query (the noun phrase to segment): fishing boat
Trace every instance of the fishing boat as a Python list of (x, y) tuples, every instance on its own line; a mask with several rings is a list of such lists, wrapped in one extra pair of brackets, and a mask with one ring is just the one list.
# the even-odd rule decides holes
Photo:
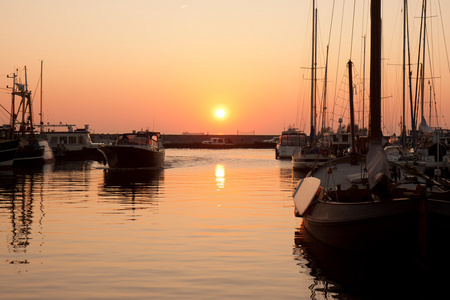
[[(90, 134), (89, 125), (86, 125), (82, 128), (78, 128), (74, 125), (64, 124), (56, 124), (52, 125), (46, 124), (48, 125), (41, 125), (41, 132), (39, 133), (39, 137), (45, 140), (47, 140), (54, 153), (56, 158), (67, 160), (96, 160), (100, 161), (103, 159), (103, 155), (96, 149), (103, 144), (99, 143), (93, 143)], [(58, 128), (66, 128), (66, 130), (61, 130)]]
[(117, 139), (113, 145), (107, 145), (101, 146), (97, 149), (104, 155), (105, 161), (110, 168), (159, 168), (163, 167), (165, 159), (165, 148), (164, 148), (161, 140), (161, 136), (159, 132), (141, 131), (138, 132), (134, 131), (131, 133), (127, 133), (123, 134)]
[[(13, 160), (13, 167), (32, 167), (54, 162), (55, 160), (53, 152), (47, 141), (41, 139), (36, 135), (33, 120), (33, 113), (31, 95), (31, 91), (28, 90), (27, 77), (27, 70), (25, 66), (24, 70), (25, 76), (25, 84), (15, 82), (17, 75), (15, 72), (11, 77), (7, 76), (13, 79), (12, 93), (11, 126), (19, 140), (19, 144)], [(19, 96), (19, 104), (16, 109), (15, 96)], [(18, 130), (15, 130), (16, 126), (18, 126)]]
[(307, 144), (307, 137), (305, 133), (292, 126), (293, 127), (289, 126), (288, 130), (282, 131), (275, 149), (275, 155), (276, 159), (291, 159), (294, 154), (300, 151), (301, 147), (306, 146)]
[[(371, 82), (370, 91), (371, 97), (370, 107), (371, 121), (369, 150), (366, 157), (355, 152), (355, 142), (352, 137), (352, 150), (349, 156), (338, 158), (321, 165), (312, 170), (307, 177), (299, 182), (293, 194), (296, 216), (302, 217), (304, 226), (312, 236), (324, 244), (329, 246), (354, 252), (361, 252), (384, 251), (389, 247), (389, 251), (414, 249), (417, 220), (417, 206), (419, 195), (415, 194), (415, 189), (397, 188), (392, 182), (389, 162), (382, 146), (381, 125), (381, 1), (371, 1), (372, 22), (371, 35)], [(351, 78), (351, 64), (349, 60), (349, 78)], [(350, 88), (350, 100), (354, 92)], [(355, 127), (352, 121), (351, 128)]]

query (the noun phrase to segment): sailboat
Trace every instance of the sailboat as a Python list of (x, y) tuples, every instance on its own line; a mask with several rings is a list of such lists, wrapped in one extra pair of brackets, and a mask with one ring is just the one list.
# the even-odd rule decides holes
[[(38, 138), (34, 131), (33, 115), (31, 93), (28, 89), (26, 67), (25, 68), (25, 84), (17, 83), (16, 80), (17, 75), (15, 72), (11, 78), (13, 78), (12, 95), (12, 110), (11, 125), (13, 129), (18, 125), (19, 129), (15, 131), (20, 141), (13, 160), (13, 167), (32, 167), (54, 162), (55, 160), (53, 152), (47, 141)], [(20, 98), (18, 107), (16, 112), (16, 95)]]
[(381, 125), (381, 1), (371, 0), (371, 61), (370, 106), (371, 122), (369, 150), (366, 157), (353, 152), (349, 156), (336, 159), (315, 168), (309, 173), (307, 177), (299, 182), (293, 194), (295, 209), (295, 215), (303, 218), (303, 223), (307, 231), (315, 238), (321, 242), (332, 247), (357, 252), (369, 252), (390, 249), (413, 249), (416, 235), (418, 195), (414, 193), (415, 189), (397, 188), (392, 183), (390, 166), (382, 146)]
[[(312, 24), (313, 31), (312, 29), (311, 74), (311, 116), (310, 114), (311, 131), (309, 145), (302, 146), (300, 150), (292, 155), (292, 166), (294, 171), (309, 171), (315, 166), (326, 162), (335, 157), (333, 149), (331, 147), (325, 146), (325, 143), (320, 143), (317, 141), (316, 130), (316, 115), (315, 111), (317, 90), (316, 92), (317, 82), (317, 9), (315, 6), (315, 1), (313, 1)], [(326, 87), (324, 90), (324, 100), (326, 97)], [(327, 48), (327, 57), (328, 55), (328, 46)], [(326, 84), (326, 77), (325, 79), (325, 86)]]

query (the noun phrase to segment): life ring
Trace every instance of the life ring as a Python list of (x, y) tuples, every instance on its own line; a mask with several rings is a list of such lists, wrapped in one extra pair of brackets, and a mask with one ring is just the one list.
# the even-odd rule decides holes
[(327, 157), (331, 154), (330, 153), (328, 149), (323, 149), (322, 152), (322, 156)]

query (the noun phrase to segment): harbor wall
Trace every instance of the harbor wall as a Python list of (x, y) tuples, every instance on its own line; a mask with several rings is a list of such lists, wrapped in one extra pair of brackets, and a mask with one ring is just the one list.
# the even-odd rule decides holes
[[(213, 148), (268, 148), (275, 148), (276, 144), (264, 142), (264, 140), (269, 140), (277, 135), (257, 135), (253, 134), (245, 135), (237, 135), (201, 134), (162, 134), (162, 139), (163, 143), (166, 148), (211, 148), (214, 146), (202, 144), (203, 141), (208, 141), (212, 138), (222, 138), (230, 140), (234, 145), (221, 146), (217, 146)], [(114, 141), (121, 134), (106, 134), (90, 133), (92, 141), (96, 143), (109, 143)]]

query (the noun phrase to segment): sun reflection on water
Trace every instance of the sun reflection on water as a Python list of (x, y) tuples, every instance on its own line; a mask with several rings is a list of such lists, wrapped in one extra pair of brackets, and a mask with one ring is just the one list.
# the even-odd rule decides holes
[(224, 188), (225, 180), (225, 169), (223, 165), (219, 164), (217, 164), (215, 168), (216, 184), (218, 192), (219, 190)]

